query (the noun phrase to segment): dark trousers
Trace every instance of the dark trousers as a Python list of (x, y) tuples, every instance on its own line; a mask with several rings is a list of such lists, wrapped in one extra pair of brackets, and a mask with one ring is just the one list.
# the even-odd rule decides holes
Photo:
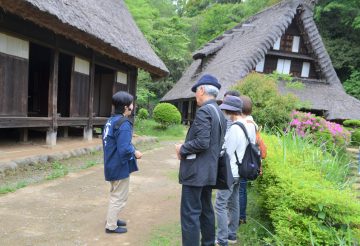
[(246, 217), (247, 199), (247, 180), (243, 178), (240, 178), (239, 198), (239, 219), (242, 220), (246, 221)]
[(209, 187), (197, 187), (182, 185), (181, 210), (181, 217), (182, 239), (182, 246), (198, 246), (200, 242), (200, 231), (201, 233), (201, 246), (213, 246), (215, 243), (215, 219), (214, 212), (211, 199), (212, 197), (212, 189)]

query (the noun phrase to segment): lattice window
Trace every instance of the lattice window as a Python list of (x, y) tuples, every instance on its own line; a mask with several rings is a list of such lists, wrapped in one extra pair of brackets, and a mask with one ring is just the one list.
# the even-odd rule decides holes
[(290, 52), (292, 52), (293, 40), (293, 36), (289, 35), (284, 35), (281, 40), (280, 50)]

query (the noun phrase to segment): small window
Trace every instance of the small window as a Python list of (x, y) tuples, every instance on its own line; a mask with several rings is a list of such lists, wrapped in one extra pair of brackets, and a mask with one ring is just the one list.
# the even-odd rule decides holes
[(288, 74), (290, 73), (291, 61), (292, 60), (278, 59), (277, 65), (277, 69), (276, 69), (278, 73), (283, 74)]
[(262, 60), (257, 63), (259, 64), (257, 64), (255, 69), (257, 73), (258, 72), (263, 72), (264, 70), (265, 59), (262, 59)]
[(122, 72), (119, 72), (118, 70), (117, 75), (116, 82), (119, 83), (126, 85), (127, 85), (127, 74)]
[(279, 50), (280, 49), (280, 45), (281, 37), (278, 39), (277, 39), (273, 47), (273, 50)]
[(29, 59), (29, 42), (21, 39), (17, 38), (1, 33), (0, 34), (0, 52), (6, 54), (26, 59)]
[(90, 75), (90, 62), (86, 60), (76, 57), (75, 58), (75, 64), (74, 71), (80, 73), (87, 75)]
[(300, 37), (298, 36), (294, 36), (293, 39), (292, 48), (292, 52), (294, 52), (298, 53), (299, 51)]
[(310, 67), (310, 63), (308, 62), (303, 62), (301, 74), (301, 77), (307, 77), (305, 78), (309, 77)]
[(288, 52), (291, 52), (292, 51), (293, 41), (293, 36), (291, 35), (284, 35), (282, 39), (281, 38), (280, 46), (280, 50)]

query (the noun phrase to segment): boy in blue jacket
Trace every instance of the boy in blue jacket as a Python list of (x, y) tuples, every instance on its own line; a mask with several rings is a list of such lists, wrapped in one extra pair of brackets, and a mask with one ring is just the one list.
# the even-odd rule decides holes
[(131, 114), (133, 110), (133, 96), (126, 92), (120, 91), (113, 95), (112, 102), (116, 113), (109, 119), (104, 127), (103, 138), (104, 168), (105, 180), (110, 182), (111, 187), (110, 192), (110, 198), (105, 229), (106, 233), (123, 233), (127, 232), (126, 226), (126, 222), (118, 219), (118, 215), (125, 205), (128, 197), (130, 172), (131, 173), (138, 170), (136, 159), (140, 159), (143, 154), (135, 149), (131, 142), (132, 138), (133, 127), (131, 122), (128, 118)]

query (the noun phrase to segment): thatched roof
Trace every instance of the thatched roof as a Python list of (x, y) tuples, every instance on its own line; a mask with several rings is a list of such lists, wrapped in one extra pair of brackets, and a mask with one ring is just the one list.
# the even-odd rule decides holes
[(135, 23), (127, 8), (122, 0), (9, 0), (0, 0), (0, 7), (23, 18), (31, 21), (38, 25), (42, 26), (110, 57), (115, 59), (146, 70), (153, 75), (162, 77), (168, 75), (168, 70), (161, 60), (152, 49)]
[[(328, 119), (340, 119), (349, 118), (360, 119), (360, 101), (346, 94), (336, 73), (333, 67), (329, 56), (325, 48), (313, 18), (312, 6), (308, 5), (309, 0), (286, 0), (263, 11), (251, 17), (246, 21), (227, 31), (222, 35), (213, 40), (197, 51), (193, 55), (194, 61), (185, 72), (182, 77), (166, 95), (162, 99), (162, 101), (173, 101), (183, 99), (195, 98), (190, 89), (193, 84), (204, 74), (210, 73), (218, 78), (222, 85), (218, 99), (222, 98), (224, 93), (235, 83), (245, 77), (248, 73), (254, 69), (257, 63), (263, 59), (268, 51), (274, 44), (277, 39), (281, 37), (292, 22), (296, 14), (298, 13), (306, 37), (308, 41), (308, 46), (312, 52), (312, 56), (320, 69), (321, 76), (326, 83), (321, 85), (310, 83), (306, 83), (306, 88), (299, 95), (301, 99), (306, 99), (310, 101), (314, 109), (328, 110)], [(346, 105), (349, 108), (340, 109), (341, 105)], [(284, 87), (281, 91), (286, 92), (288, 88)], [(341, 102), (335, 98), (341, 98)]]

